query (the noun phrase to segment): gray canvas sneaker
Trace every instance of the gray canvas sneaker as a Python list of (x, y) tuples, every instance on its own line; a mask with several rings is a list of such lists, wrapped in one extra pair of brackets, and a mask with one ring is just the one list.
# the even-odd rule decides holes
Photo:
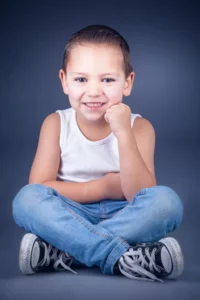
[(76, 274), (78, 273), (74, 271), (70, 267), (73, 261), (73, 257), (64, 252), (57, 249), (32, 233), (28, 233), (23, 236), (21, 241), (19, 255), (19, 267), (22, 272), (27, 275), (35, 273), (39, 271), (46, 270), (64, 271), (68, 270)]
[(172, 279), (176, 279), (182, 274), (184, 266), (184, 260), (183, 253), (179, 244), (176, 239), (171, 237), (167, 237), (162, 239), (157, 242), (151, 243), (140, 243), (135, 246), (131, 246), (120, 258), (115, 265), (114, 270), (113, 268), (115, 274), (122, 274), (131, 279), (163, 282), (161, 278)]

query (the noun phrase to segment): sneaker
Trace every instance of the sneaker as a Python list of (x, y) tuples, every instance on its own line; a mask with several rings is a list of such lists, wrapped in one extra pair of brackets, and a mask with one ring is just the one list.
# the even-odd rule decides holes
[(183, 271), (184, 266), (184, 262), (183, 253), (179, 244), (175, 239), (171, 237), (167, 237), (162, 239), (157, 242), (151, 243), (142, 243), (135, 246), (131, 246), (120, 258), (117, 263), (116, 267), (114, 269), (114, 273), (117, 266), (119, 274), (120, 273), (131, 279), (164, 282), (159, 278), (175, 279), (181, 275)]
[(48, 269), (49, 270), (63, 271), (68, 270), (76, 274), (78, 274), (69, 267), (73, 261), (73, 257), (62, 251), (57, 249), (49, 244), (45, 241), (35, 235), (31, 233), (28, 233), (23, 236), (20, 246), (19, 257), (19, 267), (22, 272), (27, 275), (30, 274), (34, 274), (35, 272)]

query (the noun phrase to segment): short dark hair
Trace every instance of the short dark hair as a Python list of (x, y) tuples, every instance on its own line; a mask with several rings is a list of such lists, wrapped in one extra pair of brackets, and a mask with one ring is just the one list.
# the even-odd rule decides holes
[(80, 45), (84, 43), (105, 44), (118, 47), (120, 48), (123, 55), (124, 61), (124, 69), (125, 77), (127, 78), (133, 70), (131, 63), (131, 59), (130, 48), (127, 42), (122, 36), (122, 35), (112, 28), (104, 25), (90, 25), (86, 27), (73, 34), (72, 35), (68, 41), (65, 47), (64, 52), (62, 66), (63, 71), (66, 72), (67, 65), (69, 61), (70, 53), (70, 52), (74, 46)]

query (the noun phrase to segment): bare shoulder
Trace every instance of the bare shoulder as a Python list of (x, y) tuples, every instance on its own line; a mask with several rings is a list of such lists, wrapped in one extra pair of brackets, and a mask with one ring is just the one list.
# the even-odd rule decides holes
[(56, 126), (56, 128), (57, 130), (60, 126), (60, 118), (59, 114), (55, 112), (56, 113), (52, 113), (47, 116), (46, 117), (43, 122), (42, 126)]
[(139, 134), (142, 132), (147, 132), (149, 134), (155, 134), (155, 130), (153, 125), (148, 119), (141, 117), (137, 116), (134, 121), (133, 126), (133, 130), (134, 134), (138, 135)]
[(50, 136), (56, 140), (58, 141), (60, 137), (60, 117), (58, 113), (51, 113), (45, 118), (42, 124), (40, 132), (40, 138), (49, 138)]

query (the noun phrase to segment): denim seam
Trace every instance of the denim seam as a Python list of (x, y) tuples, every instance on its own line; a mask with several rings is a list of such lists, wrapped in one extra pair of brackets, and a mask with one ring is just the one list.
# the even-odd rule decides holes
[[(114, 219), (120, 215), (124, 210), (124, 209), (127, 207), (123, 208), (118, 212), (111, 217), (113, 219)], [(106, 219), (101, 221), (100, 220), (99, 224), (103, 224), (102, 223), (107, 221), (109, 219)]]
[[(123, 244), (125, 245), (125, 252), (127, 247), (130, 248), (130, 246), (126, 241), (122, 240), (121, 240), (120, 244), (119, 244), (115, 247), (113, 249), (107, 258), (107, 259), (104, 266), (104, 271), (105, 273), (105, 268), (115, 256), (113, 254), (116, 250), (118, 248), (124, 245)], [(118, 236), (117, 239), (119, 239)]]
[(101, 205), (104, 203), (100, 202), (100, 212), (99, 216), (102, 217), (100, 216), (105, 215), (105, 212), (104, 205)]
[(48, 187), (47, 193), (51, 195), (53, 195), (53, 192), (51, 187)]
[[(108, 240), (109, 238), (107, 235), (100, 233), (96, 231), (92, 228), (86, 223), (85, 223), (83, 218), (74, 212), (74, 211), (67, 207), (68, 208), (65, 208), (68, 212), (74, 215), (78, 221), (82, 223), (87, 229), (90, 229), (88, 230), (96, 235), (102, 236), (103, 237)], [(93, 226), (95, 226), (94, 224)]]
[(115, 251), (117, 247), (121, 246), (122, 244), (127, 243), (126, 241), (122, 240), (120, 241), (119, 237), (117, 237), (115, 238), (121, 242), (115, 246), (110, 253), (107, 258), (105, 264), (106, 265), (112, 257), (113, 252)]

